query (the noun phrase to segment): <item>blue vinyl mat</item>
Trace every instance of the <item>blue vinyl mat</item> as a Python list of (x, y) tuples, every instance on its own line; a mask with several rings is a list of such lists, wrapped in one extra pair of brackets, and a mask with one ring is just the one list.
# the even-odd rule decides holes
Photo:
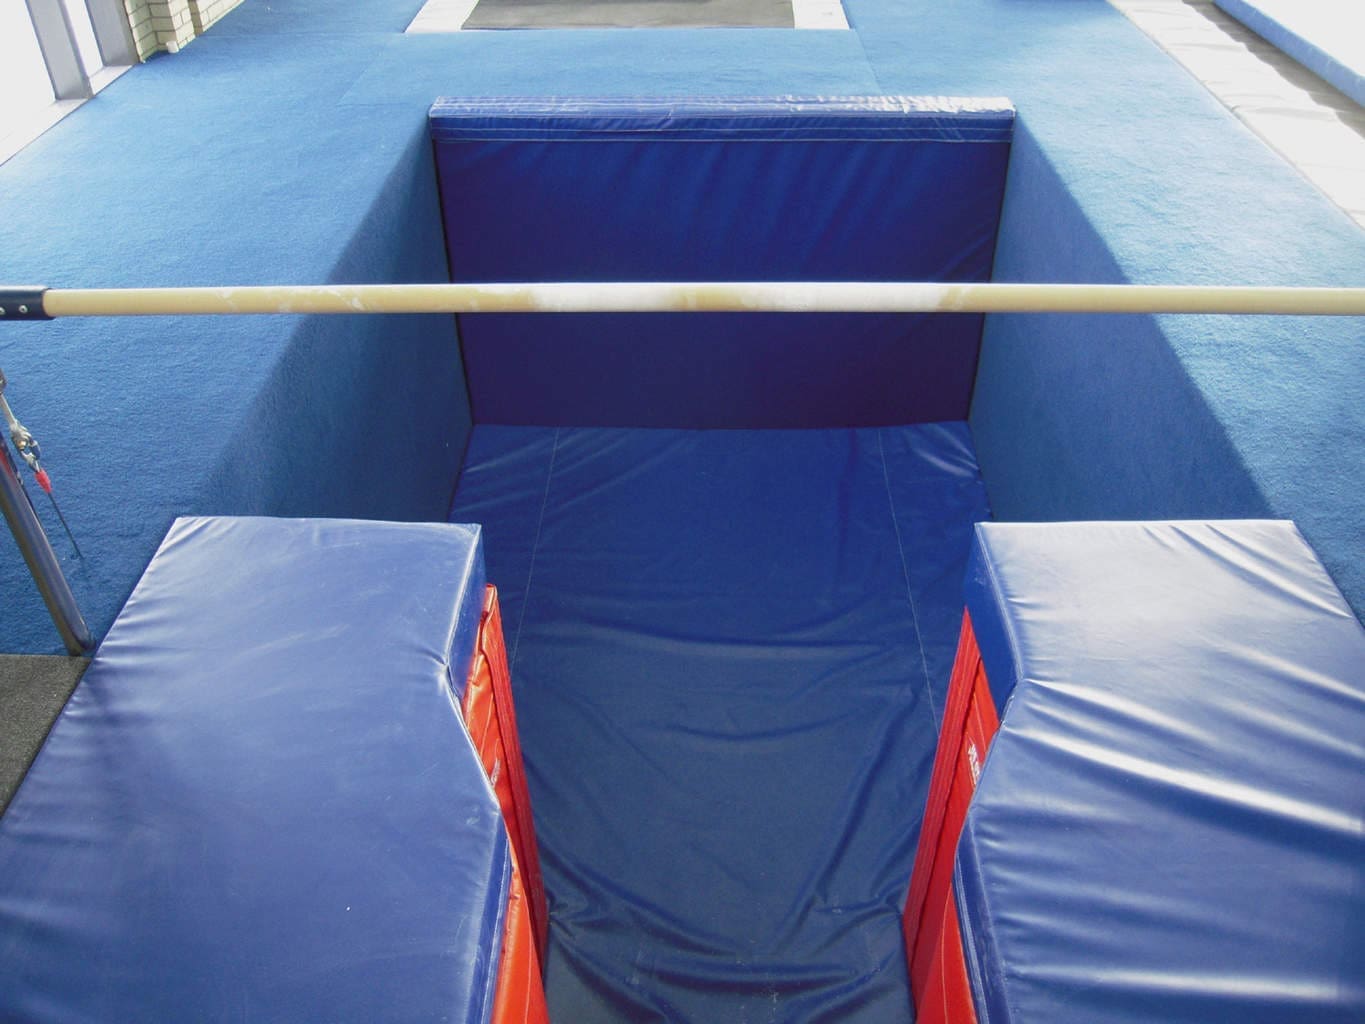
[(488, 576), (502, 591), (514, 686), (553, 918), (546, 984), (553, 1019), (572, 1021), (908, 1021), (911, 1015), (900, 920), (960, 615), (963, 576), (973, 523), (989, 515), (967, 427), (953, 423), (859, 430), (707, 431), (476, 426), (451, 519), (484, 525)]
[(1291, 521), (1222, 521), (988, 524), (979, 528), (965, 595), (1002, 719), (975, 790), (957, 851), (957, 899), (978, 1020), (992, 1024), (1289, 1024), (1357, 1024), (1365, 1019), (1365, 787), (1365, 632)]

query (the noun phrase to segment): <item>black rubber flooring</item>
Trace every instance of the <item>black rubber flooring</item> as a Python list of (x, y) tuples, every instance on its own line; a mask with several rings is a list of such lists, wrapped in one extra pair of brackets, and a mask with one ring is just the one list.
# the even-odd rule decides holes
[(4, 811), (54, 722), (89, 663), (88, 659), (52, 656), (0, 655), (0, 815)]

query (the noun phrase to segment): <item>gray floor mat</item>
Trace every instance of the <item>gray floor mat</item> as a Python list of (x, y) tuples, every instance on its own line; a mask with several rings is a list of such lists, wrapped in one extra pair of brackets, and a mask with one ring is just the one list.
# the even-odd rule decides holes
[(633, 27), (794, 27), (794, 17), (790, 0), (481, 0), (463, 26), (467, 29), (527, 29)]
[(0, 814), (4, 811), (46, 737), (49, 730), (89, 663), (87, 659), (50, 656), (0, 655)]

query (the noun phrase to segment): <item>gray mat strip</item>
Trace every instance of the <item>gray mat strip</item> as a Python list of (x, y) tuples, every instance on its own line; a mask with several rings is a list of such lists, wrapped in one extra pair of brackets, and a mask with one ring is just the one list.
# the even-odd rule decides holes
[(794, 17), (790, 0), (481, 0), (464, 24), (464, 29), (518, 29), (668, 27), (763, 27), (794, 28)]
[(51, 727), (89, 663), (88, 659), (49, 656), (0, 655), (0, 815), (4, 811), (45, 739)]
[(1212, 0), (1109, 0), (1208, 89), (1210, 93), (1358, 223), (1365, 228), (1365, 109), (1215, 6)]

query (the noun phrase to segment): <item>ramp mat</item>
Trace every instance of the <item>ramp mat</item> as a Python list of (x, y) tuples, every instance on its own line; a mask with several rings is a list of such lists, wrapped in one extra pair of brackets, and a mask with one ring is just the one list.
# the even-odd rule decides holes
[(854, 430), (707, 431), (476, 426), (451, 520), (484, 524), (489, 578), (502, 592), (509, 651), (552, 916), (547, 982), (552, 1018), (577, 1021), (906, 1021), (911, 1012), (899, 923), (961, 611), (962, 582), (973, 522), (989, 515), (965, 423)]

